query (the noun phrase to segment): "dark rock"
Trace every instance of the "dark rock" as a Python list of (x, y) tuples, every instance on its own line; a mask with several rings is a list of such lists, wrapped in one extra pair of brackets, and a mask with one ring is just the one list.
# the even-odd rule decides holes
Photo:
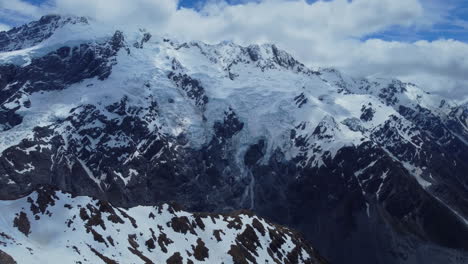
[(0, 263), (5, 264), (17, 264), (17, 263), (11, 256), (4, 252), (5, 251), (0, 250)]
[(26, 213), (22, 212), (21, 211), (14, 220), (13, 225), (15, 227), (22, 233), (27, 236), (30, 234), (30, 223)]
[(361, 114), (360, 119), (364, 121), (371, 121), (373, 119), (375, 111), (371, 106), (367, 107), (363, 105), (361, 109)]
[(205, 259), (209, 257), (209, 249), (206, 247), (204, 242), (199, 238), (197, 240), (197, 245), (194, 247), (193, 245), (192, 248), (194, 253), (193, 254), (194, 258), (200, 261), (204, 261)]
[(208, 103), (208, 98), (205, 94), (205, 91), (199, 80), (197, 80), (192, 78), (186, 74), (177, 73), (173, 72), (168, 73), (168, 78), (172, 80), (177, 86), (184, 90), (189, 98), (194, 100), (196, 105), (204, 109), (204, 105)]
[(179, 252), (175, 252), (172, 256), (167, 259), (166, 262), (168, 264), (183, 264), (183, 259), (180, 254)]

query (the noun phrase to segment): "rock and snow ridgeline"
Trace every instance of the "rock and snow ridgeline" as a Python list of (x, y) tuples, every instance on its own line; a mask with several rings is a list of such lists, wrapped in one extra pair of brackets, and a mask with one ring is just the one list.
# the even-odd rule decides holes
[[(115, 207), (108, 203), (87, 197), (74, 196), (48, 187), (41, 187), (22, 199), (0, 202), (0, 211), (9, 213), (1, 216), (0, 250), (4, 256), (6, 263), (171, 263), (318, 263), (326, 263), (297, 233), (286, 228), (273, 224), (246, 211), (227, 214), (189, 213), (180, 209), (177, 205), (165, 204), (158, 206), (142, 206), (126, 209)], [(10, 262), (6, 261), (9, 255)]]

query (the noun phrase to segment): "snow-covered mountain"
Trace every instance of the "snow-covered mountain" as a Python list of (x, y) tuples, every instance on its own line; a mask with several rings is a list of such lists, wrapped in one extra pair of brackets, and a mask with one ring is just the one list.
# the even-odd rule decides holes
[(76, 197), (48, 187), (41, 187), (28, 196), (17, 200), (0, 202), (1, 211), (10, 213), (0, 216), (1, 229), (0, 238), (0, 253), (4, 256), (3, 264), (20, 263), (149, 263), (302, 263), (319, 264), (327, 263), (296, 233), (286, 228), (275, 225), (246, 211), (222, 215), (205, 213), (194, 214), (183, 211), (176, 205), (165, 204), (158, 206), (140, 206), (127, 209), (117, 208), (108, 203), (87, 197)]
[(245, 47), (229, 42), (211, 45), (200, 42), (181, 42), (160, 34), (157, 30), (114, 28), (83, 18), (48, 16), (38, 21), (0, 34), (0, 199), (17, 199), (34, 190), (37, 185), (50, 184), (76, 195), (93, 196), (119, 206), (151, 205), (174, 200), (193, 211), (223, 212), (244, 208), (280, 223), (299, 229), (319, 251), (334, 263), (441, 263), (465, 263), (468, 258), (468, 105), (461, 105), (428, 93), (416, 85), (395, 80), (373, 78), (363, 79), (353, 78), (333, 69), (311, 69), (274, 45), (253, 45)]

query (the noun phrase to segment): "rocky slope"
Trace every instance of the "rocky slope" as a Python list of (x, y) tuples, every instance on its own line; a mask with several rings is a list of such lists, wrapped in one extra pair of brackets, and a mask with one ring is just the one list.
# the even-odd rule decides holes
[(298, 234), (288, 229), (273, 224), (248, 212), (237, 212), (223, 215), (213, 214), (194, 214), (183, 211), (175, 205), (166, 204), (150, 207), (140, 206), (128, 209), (114, 207), (108, 203), (87, 197), (76, 197), (48, 187), (41, 187), (28, 196), (17, 200), (0, 202), (1, 211), (10, 213), (1, 215), (0, 252), (5, 259), (0, 263), (49, 263), (53, 260), (67, 263), (217, 263), (326, 263)]
[(0, 180), (0, 199), (17, 199), (42, 184), (50, 184), (77, 195), (93, 196), (120, 206), (153, 205), (173, 199), (194, 211), (224, 212), (235, 209), (246, 208), (275, 221), (297, 228), (333, 263), (441, 263), (463, 263), (468, 261), (468, 129), (468, 107), (425, 92), (416, 85), (395, 80), (352, 78), (333, 69), (310, 69), (274, 45), (253, 45), (244, 47), (228, 42), (212, 45), (196, 42), (183, 43), (142, 29), (116, 29), (81, 18), (50, 16), (0, 35)]

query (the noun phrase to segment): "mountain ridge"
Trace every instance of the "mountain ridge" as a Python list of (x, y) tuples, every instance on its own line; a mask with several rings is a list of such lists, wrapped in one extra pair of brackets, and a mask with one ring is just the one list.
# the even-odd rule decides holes
[(68, 263), (97, 263), (102, 261), (106, 263), (126, 263), (142, 261), (146, 263), (197, 263), (201, 262), (218, 263), (224, 262), (243, 263), (251, 262), (258, 263), (268, 262), (285, 263), (327, 263), (295, 232), (273, 224), (261, 218), (255, 217), (251, 212), (241, 211), (223, 215), (203, 213), (187, 213), (174, 204), (163, 204), (152, 207), (140, 207), (124, 209), (114, 207), (108, 203), (86, 197), (73, 196), (48, 186), (41, 186), (26, 197), (16, 200), (0, 202), (0, 207), (12, 213), (2, 216), (2, 232), (0, 236), (0, 242), (3, 246), (2, 253), (10, 263), (33, 261), (48, 262), (52, 259), (59, 259)]

